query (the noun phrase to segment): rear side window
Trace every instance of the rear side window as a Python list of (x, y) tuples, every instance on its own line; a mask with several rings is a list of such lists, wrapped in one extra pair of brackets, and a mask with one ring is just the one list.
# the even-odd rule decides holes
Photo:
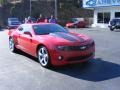
[(31, 32), (32, 28), (31, 30), (31, 26), (27, 25), (22, 25), (18, 27), (18, 29), (20, 32), (24, 32), (28, 31)]

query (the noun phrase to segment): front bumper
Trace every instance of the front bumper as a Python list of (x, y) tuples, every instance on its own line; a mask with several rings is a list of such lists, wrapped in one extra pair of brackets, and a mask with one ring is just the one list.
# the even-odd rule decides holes
[(114, 29), (120, 29), (120, 25), (117, 25), (113, 26), (108, 26), (109, 28)]
[(120, 25), (116, 25), (115, 27), (116, 29), (120, 29)]
[[(93, 58), (94, 58), (95, 54), (95, 46), (92, 47), (86, 50), (80, 51), (68, 51), (70, 52), (66, 51), (58, 51), (52, 54), (51, 57), (51, 63), (54, 65), (58, 65), (56, 66), (61, 65), (71, 64), (84, 62), (89, 60)], [(59, 59), (59, 57), (62, 57), (62, 59)]]

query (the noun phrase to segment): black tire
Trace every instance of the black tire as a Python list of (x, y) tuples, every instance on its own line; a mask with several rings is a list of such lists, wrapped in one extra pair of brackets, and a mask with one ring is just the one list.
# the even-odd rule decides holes
[(114, 31), (115, 28), (112, 28), (111, 26), (110, 31)]
[(38, 50), (37, 54), (38, 56), (38, 60), (42, 67), (49, 68), (51, 66), (50, 57), (49, 53), (46, 47), (45, 46), (41, 46)]
[(77, 24), (76, 26), (75, 24), (74, 28), (78, 28)]
[(15, 46), (14, 40), (11, 38), (9, 38), (9, 48), (11, 52), (16, 52), (17, 50), (17, 48)]
[(110, 29), (110, 31), (114, 31), (114, 29)]

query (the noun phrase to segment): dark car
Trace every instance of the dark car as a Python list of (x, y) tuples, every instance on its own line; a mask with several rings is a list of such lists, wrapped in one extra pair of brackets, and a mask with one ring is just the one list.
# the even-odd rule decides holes
[(84, 20), (80, 20), (80, 18), (72, 18), (66, 23), (66, 27), (71, 28), (85, 28), (87, 24)]
[(8, 24), (8, 29), (11, 29), (16, 28), (21, 24), (18, 18), (8, 18), (8, 22), (7, 20)]
[(82, 34), (73, 33), (68, 31), (59, 25), (51, 23), (33, 23), (31, 24), (23, 24), (21, 25), (16, 29), (9, 30), (9, 47), (12, 52), (14, 52), (18, 50), (18, 49), (23, 51), (33, 56), (38, 58), (38, 60), (43, 67), (48, 67), (51, 65), (64, 65), (68, 64), (79, 63), (88, 61), (94, 57), (95, 51), (95, 47), (94, 40), (87, 36)]
[(36, 18), (31, 18), (32, 22), (35, 23), (37, 22)]
[(111, 31), (114, 31), (116, 29), (120, 29), (120, 18), (114, 18), (116, 19), (112, 19), (109, 23), (108, 27), (109, 27)]

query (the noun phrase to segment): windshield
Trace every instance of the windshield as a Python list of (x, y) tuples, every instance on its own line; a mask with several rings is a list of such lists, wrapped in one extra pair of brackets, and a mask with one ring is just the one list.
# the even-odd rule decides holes
[(73, 23), (74, 22), (78, 22), (79, 21), (75, 18), (72, 18)]
[(59, 25), (55, 24), (45, 24), (43, 25), (33, 25), (33, 28), (36, 35), (47, 34), (51, 33), (60, 32), (68, 33), (68, 31)]
[(110, 22), (111, 25), (116, 25), (114, 24), (120, 23), (120, 19), (114, 19), (111, 21)]
[(113, 19), (113, 22), (120, 22), (120, 19)]

